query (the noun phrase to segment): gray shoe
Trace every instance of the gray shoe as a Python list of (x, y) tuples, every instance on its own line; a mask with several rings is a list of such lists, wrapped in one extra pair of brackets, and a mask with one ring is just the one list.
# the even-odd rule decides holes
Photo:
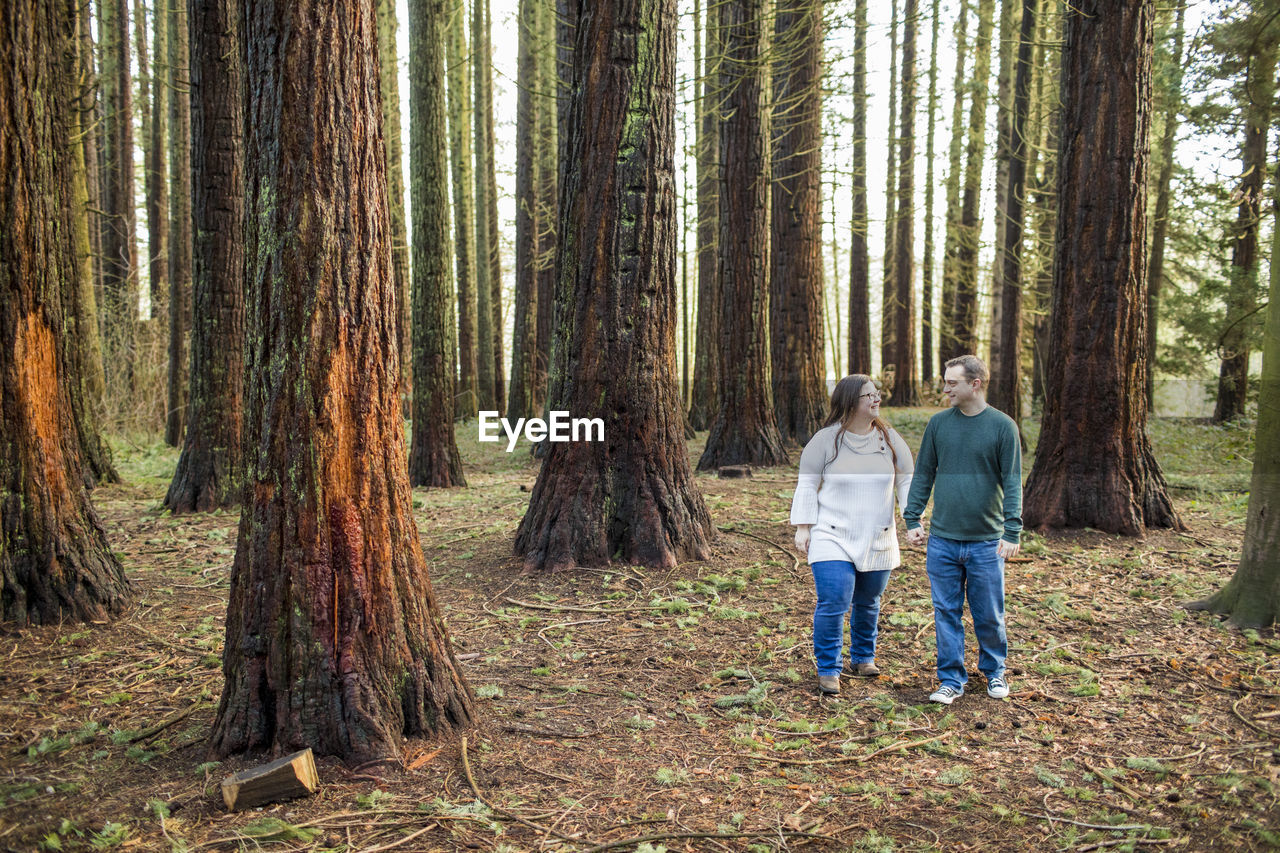
[(822, 694), (829, 695), (835, 695), (840, 693), (839, 676), (818, 676), (818, 682), (819, 690)]
[(994, 699), (1006, 699), (1009, 695), (1009, 688), (1005, 679), (1001, 676), (996, 676), (987, 680), (987, 692), (988, 696)]
[(963, 695), (963, 690), (957, 690), (947, 685), (942, 685), (933, 693), (929, 696), (929, 700), (940, 704), (949, 705), (956, 699)]

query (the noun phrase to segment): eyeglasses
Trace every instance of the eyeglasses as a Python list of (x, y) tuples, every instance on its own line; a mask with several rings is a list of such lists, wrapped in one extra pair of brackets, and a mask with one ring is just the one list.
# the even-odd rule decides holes
[(954, 389), (961, 382), (970, 383), (974, 380), (944, 380), (944, 387), (948, 389)]
[(872, 398), (876, 400), (882, 399), (881, 392), (875, 392), (865, 393), (858, 396), (861, 398)]

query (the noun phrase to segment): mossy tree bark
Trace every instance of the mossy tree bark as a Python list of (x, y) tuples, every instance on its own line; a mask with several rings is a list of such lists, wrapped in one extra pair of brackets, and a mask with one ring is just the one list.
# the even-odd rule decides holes
[(149, 319), (167, 318), (169, 296), (168, 263), (168, 179), (166, 167), (167, 108), (169, 90), (165, 83), (164, 69), (168, 62), (162, 58), (162, 51), (167, 51), (167, 17), (162, 3), (157, 3), (152, 12), (154, 24), (154, 61), (148, 62), (145, 6), (142, 0), (135, 0), (135, 28), (140, 75), (139, 84), (139, 110), (142, 118), (141, 131), (145, 147), (144, 188), (147, 220), (150, 305)]
[(901, 113), (898, 125), (898, 141), (899, 155), (895, 231), (893, 243), (894, 259), (892, 267), (894, 287), (891, 351), (895, 373), (893, 403), (899, 406), (915, 406), (920, 404), (915, 327), (914, 294), (915, 257), (914, 252), (915, 117), (917, 101), (916, 78), (916, 61), (918, 21), (918, 0), (905, 0), (901, 61)]
[(1047, 396), (1035, 462), (1024, 490), (1024, 521), (1029, 528), (1089, 527), (1129, 535), (1139, 535), (1148, 527), (1180, 527), (1146, 431), (1145, 360), (1147, 142), (1151, 109), (1151, 60), (1154, 10), (1151, 0), (1118, 6), (1090, 0), (1066, 12), (1061, 89), (1062, 147), (1059, 168), (1059, 198)]
[(925, 226), (922, 267), (920, 363), (921, 396), (931, 389), (939, 372), (935, 370), (934, 353), (935, 333), (933, 311), (936, 263), (934, 218), (936, 189), (935, 174), (935, 144), (938, 102), (938, 53), (941, 0), (932, 0), (930, 62), (928, 73), (925, 202)]
[(448, 142), (446, 113), (445, 42), (449, 9), (444, 0), (414, 0), (409, 11), (410, 43), (409, 79), (410, 91), (410, 189), (413, 227), (412, 258), (414, 391), (412, 440), (409, 457), (409, 475), (414, 486), (448, 487), (466, 485), (454, 432), (457, 344), (454, 291), (451, 267), (453, 246), (450, 231), (450, 208), (448, 194)]
[(501, 274), (498, 239), (492, 92), (492, 53), (487, 0), (472, 0), (472, 38), (474, 85), (475, 183), (476, 213), (477, 365), (479, 409), (504, 412), (506, 400), (502, 357), (503, 345)]
[(696, 112), (696, 202), (697, 311), (695, 338), (695, 360), (688, 420), (691, 427), (699, 431), (708, 429), (715, 415), (719, 383), (721, 325), (717, 263), (719, 162), (717, 129), (722, 105), (717, 84), (721, 65), (718, 13), (709, 1), (697, 25), (704, 36), (705, 53), (697, 79), (699, 89)]
[(136, 213), (134, 203), (134, 176), (133, 91), (128, 27), (129, 21), (128, 0), (102, 0), (109, 8), (104, 35), (104, 84), (105, 124), (110, 142), (104, 186), (105, 223), (103, 249), (104, 290), (103, 323), (104, 362), (108, 394), (127, 403), (133, 391), (138, 313), (138, 259), (136, 241)]
[(725, 0), (718, 5), (722, 57), (718, 85), (722, 99), (719, 128), (720, 173), (718, 190), (719, 222), (717, 274), (720, 285), (720, 372), (717, 410), (698, 470), (738, 464), (771, 465), (788, 463), (775, 420), (771, 385), (768, 376), (768, 141), (763, 101), (765, 72), (762, 42), (765, 17), (763, 0)]
[[(538, 208), (537, 257), (536, 261), (538, 297), (537, 314), (537, 349), (533, 364), (534, 379), (532, 403), (540, 416), (546, 410), (549, 390), (553, 315), (555, 310), (556, 272), (556, 251), (559, 201), (558, 197), (561, 165), (559, 156), (558, 129), (560, 109), (556, 98), (559, 86), (557, 35), (556, 19), (559, 13), (559, 3), (555, 0), (538, 0), (536, 63), (540, 66), (538, 73), (539, 87), (534, 96), (540, 101), (536, 111), (536, 156), (540, 159), (535, 190)], [(545, 445), (536, 447), (540, 454)]]
[(169, 318), (169, 361), (167, 383), (167, 414), (165, 430), (165, 442), (175, 447), (182, 441), (187, 422), (188, 376), (187, 337), (191, 328), (193, 279), (192, 182), (192, 155), (190, 79), (190, 33), (188, 3), (174, 2), (169, 5), (169, 64), (170, 74), (169, 117), (170, 139), (169, 157), (170, 193), (169, 265), (170, 285)]
[(543, 228), (539, 191), (543, 161), (539, 149), (539, 110), (544, 107), (542, 69), (538, 54), (540, 46), (540, 10), (545, 0), (520, 0), (518, 16), (519, 46), (517, 79), (516, 152), (515, 195), (516, 211), (514, 312), (511, 375), (507, 412), (513, 418), (541, 417), (541, 402), (538, 398), (538, 330), (539, 300), (543, 298), (539, 285), (540, 235)]
[(898, 160), (895, 149), (898, 142), (899, 44), (899, 0), (890, 0), (890, 56), (888, 117), (885, 192), (883, 275), (881, 292), (880, 357), (881, 373), (886, 376), (889, 392), (894, 394), (890, 368), (895, 372), (893, 344), (895, 334), (894, 323), (897, 315), (894, 308), (895, 290), (894, 261), (897, 218), (897, 174)]
[(868, 100), (866, 81), (867, 41), (867, 0), (855, 0), (854, 22), (855, 40), (853, 63), (853, 107), (852, 216), (850, 234), (850, 290), (849, 301), (848, 372), (871, 375), (870, 295), (869, 224), (867, 179), (868, 172), (866, 134)]
[(783, 438), (805, 443), (822, 424), (827, 400), (824, 357), (821, 158), (822, 140), (822, 77), (824, 32), (821, 0), (779, 0), (775, 18), (772, 131), (775, 176), (771, 188), (771, 241), (770, 312), (771, 377), (777, 427)]
[(476, 261), (474, 241), (475, 205), (473, 186), (470, 75), (471, 54), (468, 50), (466, 4), (463, 0), (452, 0), (448, 10), (449, 17), (446, 37), (449, 138), (454, 212), (455, 255), (458, 310), (458, 381), (455, 400), (455, 414), (459, 419), (475, 418), (478, 411), (478, 383)]
[[(245, 5), (246, 121), (248, 312), (248, 481), (232, 578), (224, 659), (225, 684), (210, 743), (214, 755), (310, 748), (354, 763), (396, 757), (403, 735), (446, 734), (473, 721), (472, 696), (456, 664), (432, 590), (412, 513), (403, 442), (397, 338), (374, 0), (250, 2)], [(442, 114), (419, 132), (443, 138)]]
[(231, 0), (191, 0), (190, 9), (190, 94), (193, 180), (194, 266), (189, 415), (182, 452), (164, 504), (173, 513), (208, 511), (240, 503), (243, 468), (242, 438), (243, 422), (245, 275), (244, 235), (245, 227), (243, 114), (244, 110), (244, 44), (237, 4)]
[(955, 28), (956, 44), (953, 86), (954, 97), (951, 116), (951, 134), (948, 152), (948, 172), (946, 182), (946, 205), (942, 281), (940, 300), (938, 344), (939, 365), (938, 373), (942, 375), (944, 362), (958, 353), (959, 347), (955, 337), (955, 309), (959, 261), (959, 237), (961, 226), (961, 188), (964, 165), (963, 156), (965, 135), (964, 106), (967, 90), (965, 73), (969, 50), (968, 43), (968, 0), (961, 0), (958, 20)]
[(995, 199), (994, 211), (995, 231), (994, 251), (991, 267), (991, 292), (987, 364), (992, 376), (1000, 375), (1002, 358), (1001, 328), (1003, 281), (1005, 263), (1009, 176), (1012, 146), (1012, 103), (1016, 56), (1019, 45), (1017, 32), (1021, 16), (1022, 0), (1001, 0), (998, 36), (998, 64), (996, 92)]
[(705, 559), (712, 530), (709, 515), (695, 486), (684, 447), (684, 418), (676, 374), (675, 74), (677, 9), (674, 0), (615, 1), (583, 5), (578, 22), (571, 105), (559, 261), (562, 289), (573, 297), (557, 317), (554, 369), (563, 375), (553, 407), (605, 420), (605, 441), (551, 442), (514, 545), (529, 571), (605, 565), (613, 558), (649, 566), (672, 567), (679, 559)]
[(63, 291), (78, 288), (83, 269), (74, 244), (73, 155), (71, 127), (77, 123), (77, 6), (66, 0), (11, 0), (0, 11), (0, 172), (6, 177), (0, 195), (0, 305), (0, 427), (0, 620), (26, 625), (103, 619), (119, 613), (131, 600), (131, 589), (89, 502), (83, 478), (80, 442), (68, 387), (74, 380), (64, 341)]
[(387, 153), (387, 173), (392, 243), (392, 263), (398, 307), (397, 322), (397, 341), (401, 367), (401, 390), (406, 414), (411, 414), (412, 379), (411, 313), (409, 247), (406, 213), (397, 37), (398, 23), (395, 0), (377, 0), (380, 82)]

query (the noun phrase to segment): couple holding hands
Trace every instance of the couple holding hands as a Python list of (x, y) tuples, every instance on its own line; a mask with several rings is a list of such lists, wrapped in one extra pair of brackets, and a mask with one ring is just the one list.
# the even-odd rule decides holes
[[(965, 685), (963, 605), (967, 595), (979, 648), (978, 667), (987, 679), (987, 695), (1000, 700), (1010, 693), (1004, 674), (1007, 645), (1004, 610), (1004, 560), (1017, 554), (1021, 530), (1021, 448), (1016, 422), (984, 402), (989, 370), (977, 356), (965, 355), (946, 362), (943, 387), (951, 407), (929, 419), (916, 460), (900, 435), (880, 417), (880, 392), (868, 375), (849, 375), (835, 385), (825, 425), (808, 441), (801, 458), (790, 520), (796, 527), (795, 546), (808, 556), (818, 597), (813, 619), (813, 644), (821, 693), (838, 694), (840, 673), (876, 677), (875, 652), (880, 601), (891, 571), (902, 563), (894, 520), (894, 500), (901, 509), (910, 545), (927, 544), (926, 564), (934, 608), (938, 685), (929, 700), (948, 705), (963, 694)], [(842, 666), (844, 623), (847, 614), (851, 632), (847, 664)], [(929, 535), (920, 520), (932, 492), (934, 504)]]

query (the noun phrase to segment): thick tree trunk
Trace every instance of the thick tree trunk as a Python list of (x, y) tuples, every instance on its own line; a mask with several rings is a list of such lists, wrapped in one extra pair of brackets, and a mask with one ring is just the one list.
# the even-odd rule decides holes
[[(265, 750), (288, 752), (305, 747), (354, 762), (396, 757), (402, 736), (448, 732), (472, 723), (472, 699), (453, 656), (431, 588), (412, 512), (403, 443), (396, 335), (397, 318), (382, 134), (374, 0), (339, 5), (301, 0), (285, 5), (249, 0), (246, 9), (246, 162), (248, 173), (248, 368), (248, 484), (232, 578), (223, 669), (225, 684), (210, 743), (215, 756)], [(435, 81), (441, 83), (440, 30), (432, 28), (430, 39), (411, 31), (415, 66), (425, 41), (435, 41)], [(443, 109), (431, 124), (414, 123), (416, 135), (443, 139)], [(410, 73), (415, 96), (424, 75)]]
[(170, 5), (171, 15), (169, 30), (170, 105), (170, 211), (172, 219), (169, 234), (170, 242), (169, 363), (167, 393), (166, 443), (176, 447), (182, 439), (187, 421), (188, 362), (185, 341), (191, 326), (193, 252), (190, 72), (188, 7), (186, 3), (176, 2)]
[(1009, 119), (1009, 152), (1005, 194), (1003, 244), (997, 258), (1002, 262), (1001, 289), (992, 296), (1002, 304), (999, 316), (1001, 325), (1000, 346), (1001, 357), (992, 373), (988, 402), (1020, 424), (1022, 417), (1021, 392), (1022, 350), (1021, 346), (1022, 312), (1024, 203), (1026, 192), (1027, 157), (1026, 138), (1037, 0), (1021, 0), (1022, 9), (1014, 74), (1013, 95)]
[(1230, 289), (1227, 298), (1226, 321), (1228, 325), (1219, 342), (1221, 357), (1214, 422), (1221, 423), (1244, 417), (1246, 410), (1251, 331), (1256, 327), (1257, 296), (1259, 269), (1258, 242), (1261, 202), (1267, 167), (1267, 140), (1275, 91), (1276, 47), (1264, 37), (1258, 37), (1258, 51), (1251, 57), (1245, 87), (1247, 94), (1242, 104), (1245, 131), (1242, 146), (1242, 174), (1237, 192), (1240, 199), (1233, 240)]
[(821, 0), (779, 0), (775, 22), (772, 127), (775, 178), (771, 186), (771, 241), (770, 314), (771, 376), (777, 426), (782, 437), (804, 444), (821, 425), (826, 405), (823, 311), (822, 204), (821, 180), (823, 26)]
[(396, 330), (401, 372), (401, 392), (406, 416), (411, 412), (412, 388), (412, 334), (409, 253), (405, 199), (397, 37), (398, 23), (395, 0), (377, 0), (380, 85), (387, 152), (387, 172), (392, 244), (392, 265), (398, 309)]
[(694, 430), (707, 430), (715, 416), (719, 394), (721, 321), (719, 282), (717, 269), (719, 218), (718, 195), (719, 179), (718, 142), (718, 119), (722, 105), (717, 83), (721, 70), (718, 10), (709, 2), (701, 24), (705, 37), (705, 62), (698, 76), (700, 91), (695, 112), (697, 121), (696, 139), (697, 205), (697, 321), (692, 399), (687, 419)]
[(1099, 0), (1089, 0), (1066, 12), (1061, 90), (1062, 143), (1048, 394), (1035, 462), (1025, 488), (1024, 519), (1028, 527), (1084, 527), (1138, 536), (1148, 527), (1180, 527), (1146, 431), (1145, 362), (1147, 140), (1150, 120), (1153, 4), (1150, 0), (1114, 7)]
[(961, 353), (955, 334), (955, 314), (959, 269), (959, 243), (962, 224), (961, 196), (960, 192), (964, 167), (963, 155), (965, 134), (964, 115), (964, 102), (966, 94), (965, 71), (968, 54), (968, 0), (961, 0), (959, 16), (955, 30), (957, 42), (955, 71), (953, 84), (954, 98), (951, 119), (951, 132), (948, 161), (949, 165), (946, 186), (946, 221), (938, 343), (939, 365), (938, 373), (942, 374), (945, 361)]
[(1164, 267), (1176, 139), (1182, 102), (1183, 54), (1185, 27), (1186, 0), (1178, 0), (1173, 36), (1174, 42), (1170, 63), (1170, 80), (1165, 95), (1163, 126), (1160, 143), (1159, 158), (1160, 171), (1157, 179), (1155, 212), (1152, 221), (1147, 318), (1148, 345), (1147, 358), (1146, 392), (1149, 410), (1154, 411), (1154, 382), (1157, 355), (1160, 295), (1164, 284)]
[(167, 15), (158, 3), (154, 11), (154, 61), (148, 74), (146, 19), (142, 0), (135, 0), (135, 26), (139, 67), (143, 72), (140, 76), (140, 111), (143, 117), (142, 132), (146, 147), (144, 177), (148, 238), (150, 308), (149, 319), (167, 318), (169, 297), (168, 262), (168, 185), (166, 167), (166, 154), (168, 89), (163, 71), (167, 64), (162, 58), (162, 51), (167, 51)]
[(927, 137), (926, 141), (925, 224), (922, 276), (920, 365), (921, 391), (922, 398), (931, 390), (940, 371), (935, 370), (934, 357), (935, 328), (933, 312), (935, 272), (936, 267), (934, 214), (935, 210), (935, 141), (938, 100), (937, 84), (938, 74), (938, 52), (940, 25), (940, 0), (933, 0), (931, 10), (931, 34), (928, 99)]
[(203, 512), (240, 503), (244, 461), (242, 451), (244, 363), (245, 261), (243, 236), (245, 232), (244, 87), (244, 42), (236, 0), (191, 0), (190, 9), (190, 96), (192, 143), (194, 266), (189, 417), (183, 447), (164, 505), (173, 513)]
[(894, 406), (916, 406), (920, 404), (919, 385), (917, 372), (914, 312), (914, 185), (916, 89), (916, 52), (918, 0), (905, 0), (901, 77), (901, 113), (898, 128), (900, 158), (898, 167), (897, 218), (895, 225), (893, 274), (895, 281), (892, 362), (895, 367)]
[(515, 187), (516, 213), (514, 315), (511, 378), (507, 411), (512, 418), (529, 418), (543, 415), (536, 401), (537, 372), (539, 291), (539, 235), (542, 227), (538, 192), (542, 160), (538, 155), (538, 111), (542, 105), (538, 57), (538, 9), (543, 0), (520, 0), (518, 18), (519, 43), (516, 130), (516, 164)]
[(474, 238), (475, 201), (472, 191), (473, 178), (469, 57), (466, 35), (466, 5), (464, 0), (452, 0), (447, 12), (449, 18), (446, 37), (449, 128), (454, 215), (456, 279), (458, 306), (458, 383), (455, 399), (455, 416), (462, 419), (475, 418), (478, 411), (477, 355), (476, 332), (478, 319), (477, 314)]
[(897, 368), (894, 362), (894, 352), (896, 309), (895, 305), (896, 281), (893, 265), (896, 259), (895, 240), (897, 233), (897, 194), (898, 186), (896, 147), (900, 130), (898, 126), (899, 60), (899, 7), (898, 0), (891, 0), (889, 96), (886, 167), (883, 272), (881, 299), (880, 369), (886, 384), (886, 390), (891, 397), (897, 392), (894, 384)]
[(675, 370), (675, 253), (677, 225), (674, 204), (676, 3), (672, 0), (613, 1), (582, 6), (570, 114), (565, 197), (558, 265), (573, 299), (558, 317), (556, 359), (566, 378), (554, 407), (605, 420), (605, 441), (551, 442), (514, 545), (530, 571), (606, 564), (616, 556), (627, 562), (669, 568), (680, 559), (705, 559), (713, 529), (689, 468), (683, 439), (684, 421)]
[(412, 265), (414, 373), (413, 426), (409, 462), (409, 476), (414, 486), (449, 487), (466, 485), (454, 432), (457, 345), (453, 283), (450, 268), (452, 245), (450, 235), (445, 90), (445, 38), (449, 11), (444, 0), (414, 0), (410, 7), (410, 185), (412, 224)]
[(74, 381), (67, 355), (62, 309), (64, 291), (79, 289), (83, 267), (74, 244), (73, 154), (71, 128), (77, 122), (77, 5), (65, 0), (9, 0), (0, 12), (0, 161), (4, 182), (0, 195), (0, 301), (0, 465), (0, 620), (20, 625), (101, 620), (122, 611), (131, 599), (130, 587), (89, 502), (82, 469), (79, 435), (67, 387)]
[(855, 42), (853, 62), (853, 109), (852, 216), (850, 234), (850, 290), (849, 294), (848, 373), (871, 374), (870, 293), (869, 230), (867, 179), (868, 170), (866, 140), (867, 104), (866, 69), (867, 55), (867, 0), (855, 0)]
[(505, 411), (505, 394), (502, 381), (502, 355), (501, 279), (499, 263), (494, 166), (491, 67), (492, 57), (487, 0), (473, 0), (472, 33), (474, 85), (475, 181), (476, 213), (477, 364), (479, 410)]
[(127, 404), (133, 392), (138, 312), (138, 270), (133, 182), (134, 142), (132, 118), (133, 102), (128, 22), (128, 0), (103, 0), (111, 6), (104, 38), (104, 76), (106, 80), (105, 119), (110, 145), (104, 204), (107, 215), (103, 249), (104, 281), (104, 361), (108, 394)]
[(768, 367), (768, 186), (767, 133), (763, 104), (765, 68), (761, 49), (764, 17), (763, 0), (725, 0), (719, 4), (719, 26), (723, 51), (718, 87), (723, 98), (719, 131), (720, 171), (718, 191), (719, 209), (718, 273), (722, 327), (719, 344), (721, 371), (717, 412), (698, 466), (699, 471), (737, 464), (772, 465), (789, 462), (776, 426)]

